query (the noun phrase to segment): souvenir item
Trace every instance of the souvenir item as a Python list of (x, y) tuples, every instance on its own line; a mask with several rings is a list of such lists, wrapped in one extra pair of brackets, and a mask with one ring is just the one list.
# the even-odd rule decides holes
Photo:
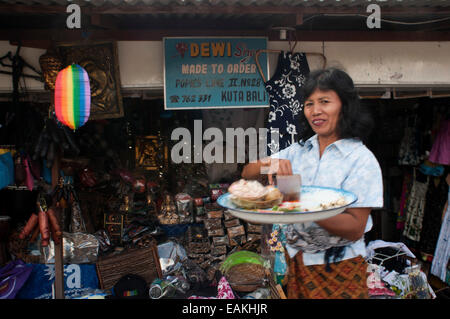
[(89, 43), (64, 43), (56, 47), (63, 63), (67, 65), (74, 63), (78, 64), (88, 73), (91, 85), (90, 93), (91, 95), (91, 102), (90, 119), (93, 120), (117, 118), (121, 118), (124, 114), (121, 90), (120, 74), (117, 47), (117, 43), (106, 41), (97, 42), (89, 41)]
[(63, 65), (60, 58), (56, 53), (54, 49), (49, 49), (44, 54), (40, 56), (39, 61), (45, 82), (45, 88), (51, 90), (55, 90), (55, 84), (57, 75), (61, 69), (62, 69)]
[(25, 225), (20, 232), (19, 239), (29, 239), (30, 242), (33, 242), (36, 238), (36, 237), (40, 232), (41, 238), (41, 246), (48, 246), (50, 240), (50, 236), (56, 244), (60, 244), (62, 233), (57, 216), (61, 214), (60, 208), (56, 206), (52, 206), (48, 208), (43, 196), (39, 193), (37, 203), (38, 213), (32, 213), (28, 219)]
[(89, 168), (87, 167), (83, 169), (82, 170), (79, 174), (80, 181), (83, 186), (88, 187), (94, 187), (97, 183), (95, 173)]
[(234, 299), (236, 298), (230, 285), (225, 276), (224, 276), (219, 280), (217, 290), (217, 295), (213, 297), (206, 297), (194, 295), (188, 298), (189, 299)]
[(137, 275), (131, 274), (127, 274), (120, 278), (118, 282), (114, 285), (113, 289), (115, 297), (121, 299), (145, 299), (147, 296), (147, 291), (148, 287), (147, 283), (143, 277)]
[(187, 194), (183, 193), (182, 193), (175, 195), (175, 198), (177, 210), (178, 215), (180, 219), (180, 223), (191, 223), (194, 221), (193, 216), (193, 201), (192, 197)]
[(53, 163), (59, 149), (78, 155), (80, 153), (80, 149), (74, 137), (72, 130), (68, 127), (64, 125), (58, 125), (53, 115), (46, 119), (44, 126), (35, 143), (32, 158), (34, 161), (41, 159), (46, 163), (45, 167), (50, 168), (52, 167)]
[(87, 72), (80, 66), (76, 64), (72, 64), (58, 73), (55, 86), (55, 112), (59, 121), (70, 128), (74, 130), (85, 124), (89, 118), (91, 97), (89, 78)]
[(161, 206), (160, 213), (158, 216), (158, 219), (161, 224), (177, 224), (181, 221), (180, 220), (179, 216), (178, 216), (176, 207), (170, 195), (168, 194), (167, 194), (163, 203)]

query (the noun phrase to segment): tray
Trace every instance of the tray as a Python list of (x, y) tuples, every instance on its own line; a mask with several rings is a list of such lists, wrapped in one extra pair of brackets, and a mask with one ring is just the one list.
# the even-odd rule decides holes
[[(217, 204), (227, 209), (234, 216), (252, 223), (267, 224), (287, 224), (309, 222), (315, 221), (331, 217), (343, 212), (349, 206), (357, 201), (357, 196), (351, 192), (341, 189), (317, 186), (302, 186), (301, 191), (301, 198), (300, 202), (303, 207), (308, 209), (308, 211), (298, 211), (288, 212), (272, 211), (271, 209), (261, 210), (248, 210), (237, 207), (230, 199), (231, 193), (222, 194), (217, 200)], [(343, 196), (345, 199), (346, 205), (321, 210), (318, 206), (332, 202)]]

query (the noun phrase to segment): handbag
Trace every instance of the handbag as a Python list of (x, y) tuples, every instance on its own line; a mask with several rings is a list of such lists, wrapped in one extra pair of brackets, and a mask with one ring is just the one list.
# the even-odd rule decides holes
[(7, 152), (0, 155), (0, 189), (1, 189), (7, 186), (14, 184), (14, 163), (11, 152)]

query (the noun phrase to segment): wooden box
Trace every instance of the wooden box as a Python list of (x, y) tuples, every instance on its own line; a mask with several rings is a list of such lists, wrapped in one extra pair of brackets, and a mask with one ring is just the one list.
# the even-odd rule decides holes
[(124, 215), (119, 213), (105, 213), (104, 216), (104, 227), (110, 237), (111, 241), (115, 243), (120, 243), (122, 242), (122, 238), (124, 226)]

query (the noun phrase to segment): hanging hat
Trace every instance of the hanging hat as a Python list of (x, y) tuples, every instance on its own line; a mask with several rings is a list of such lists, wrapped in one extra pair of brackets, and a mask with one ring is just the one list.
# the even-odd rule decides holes
[(120, 278), (113, 288), (114, 296), (117, 299), (149, 299), (148, 292), (148, 286), (146, 280), (142, 277), (138, 275), (134, 274), (126, 274)]

